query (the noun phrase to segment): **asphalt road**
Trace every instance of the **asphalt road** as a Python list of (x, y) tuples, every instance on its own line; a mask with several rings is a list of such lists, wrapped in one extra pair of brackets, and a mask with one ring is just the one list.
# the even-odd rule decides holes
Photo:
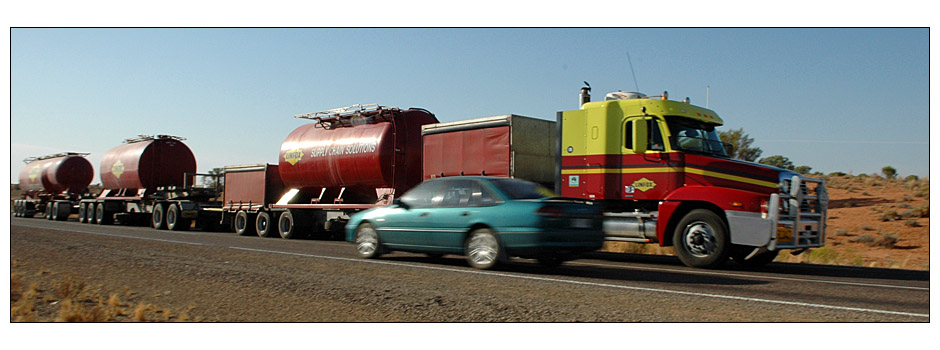
[(231, 233), (158, 231), (145, 227), (106, 226), (11, 217), (11, 258), (31, 267), (46, 263), (45, 268), (81, 276), (109, 288), (127, 287), (140, 290), (142, 295), (158, 294), (163, 304), (195, 306), (191, 312), (206, 321), (309, 321), (352, 322), (359, 321), (484, 322), (501, 321), (528, 322), (929, 322), (929, 272), (922, 271), (773, 263), (761, 269), (746, 270), (730, 263), (718, 271), (686, 268), (675, 257), (598, 253), (546, 270), (533, 261), (518, 259), (493, 271), (472, 270), (460, 255), (434, 259), (418, 254), (394, 253), (373, 261), (355, 258), (353, 245), (340, 241), (242, 237)]

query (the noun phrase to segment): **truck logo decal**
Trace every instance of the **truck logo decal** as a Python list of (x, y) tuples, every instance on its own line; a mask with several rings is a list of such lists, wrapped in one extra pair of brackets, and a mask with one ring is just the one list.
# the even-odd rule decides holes
[(38, 176), (40, 172), (40, 168), (39, 166), (35, 166), (30, 169), (28, 174), (30, 181), (34, 182)]
[(328, 144), (311, 148), (310, 155), (311, 158), (351, 155), (366, 153), (372, 153), (377, 150), (379, 141), (377, 138), (349, 138), (332, 142)]
[(115, 176), (118, 180), (125, 170), (125, 168), (123, 164), (119, 159), (118, 161), (114, 163), (111, 169), (112, 172)]
[(289, 163), (293, 166), (303, 158), (304, 154), (303, 150), (299, 148), (295, 149), (292, 149), (285, 152), (283, 156), (284, 160)]
[(640, 179), (633, 182), (632, 187), (633, 187), (638, 190), (645, 192), (649, 190), (654, 188), (656, 185), (656, 183), (644, 177)]

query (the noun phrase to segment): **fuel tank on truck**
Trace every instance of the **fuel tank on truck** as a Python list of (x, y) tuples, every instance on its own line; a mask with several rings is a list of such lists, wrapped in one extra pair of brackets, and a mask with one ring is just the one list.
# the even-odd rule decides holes
[(151, 191), (159, 187), (192, 185), (193, 177), (184, 180), (185, 173), (196, 173), (196, 159), (191, 150), (182, 142), (183, 138), (164, 135), (150, 136), (142, 135), (137, 138), (127, 139), (124, 144), (109, 150), (102, 158), (100, 170), (101, 181), (104, 189), (146, 189)]
[(346, 188), (344, 198), (365, 201), (375, 200), (377, 188), (394, 189), (397, 196), (422, 181), (422, 148), (421, 125), (437, 123), (436, 117), (426, 110), (413, 108), (405, 110), (375, 105), (356, 105), (350, 107), (296, 116), (311, 119), (316, 122), (300, 126), (289, 134), (281, 146), (279, 157), (280, 176), (286, 188), (294, 188), (315, 194), (324, 188), (331, 189)]
[(74, 153), (70, 152), (41, 157), (29, 158), (25, 160), (27, 164), (20, 173), (20, 187), (27, 192), (44, 192), (52, 194), (56, 194), (66, 191), (70, 193), (83, 193), (93, 179), (93, 169), (91, 163), (84, 157), (88, 153)]

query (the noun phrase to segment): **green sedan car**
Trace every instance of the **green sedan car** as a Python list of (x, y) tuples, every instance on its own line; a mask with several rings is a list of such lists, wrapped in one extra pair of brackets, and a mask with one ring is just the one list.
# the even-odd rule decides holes
[(555, 266), (582, 253), (599, 249), (604, 242), (600, 207), (569, 199), (551, 198), (548, 191), (534, 183), (517, 179), (489, 177), (450, 177), (425, 181), (395, 200), (393, 205), (367, 210), (353, 215), (345, 227), (347, 241), (355, 243), (358, 255), (364, 258), (374, 258), (389, 251), (404, 251), (426, 253), (431, 256), (450, 254), (465, 255), (470, 265), (476, 268), (488, 269), (513, 257), (533, 258), (547, 266)]

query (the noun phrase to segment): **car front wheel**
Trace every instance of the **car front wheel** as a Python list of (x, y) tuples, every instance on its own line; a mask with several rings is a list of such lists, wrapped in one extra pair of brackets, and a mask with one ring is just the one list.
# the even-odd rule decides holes
[(381, 254), (380, 249), (380, 243), (378, 235), (373, 225), (368, 223), (363, 223), (356, 229), (355, 238), (357, 253), (360, 257), (368, 259), (371, 258), (376, 258)]

